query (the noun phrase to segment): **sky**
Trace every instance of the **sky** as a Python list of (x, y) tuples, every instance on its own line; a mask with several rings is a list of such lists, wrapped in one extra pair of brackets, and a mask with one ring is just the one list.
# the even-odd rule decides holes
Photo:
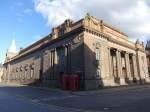
[(84, 17), (87, 12), (96, 17), (103, 20), (108, 23), (118, 28), (129, 36), (129, 40), (134, 41), (135, 43), (136, 39), (146, 42), (146, 40), (150, 39), (150, 4), (149, 0), (85, 0), (71, 0), (1, 0), (0, 9), (0, 62), (3, 62), (4, 60), (7, 49), (9, 49), (11, 42), (14, 38), (16, 40), (17, 50), (19, 51), (20, 48), (24, 48), (42, 38), (50, 33), (52, 28), (62, 23), (66, 19), (72, 19), (75, 21), (79, 19)]

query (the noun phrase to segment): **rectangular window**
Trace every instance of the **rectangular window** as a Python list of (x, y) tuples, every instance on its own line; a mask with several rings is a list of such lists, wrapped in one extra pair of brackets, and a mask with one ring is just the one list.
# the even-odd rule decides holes
[(97, 69), (96, 72), (96, 78), (99, 79), (101, 74), (101, 73), (100, 69)]
[(96, 55), (96, 60), (100, 60), (100, 49), (98, 48), (97, 47), (95, 51)]

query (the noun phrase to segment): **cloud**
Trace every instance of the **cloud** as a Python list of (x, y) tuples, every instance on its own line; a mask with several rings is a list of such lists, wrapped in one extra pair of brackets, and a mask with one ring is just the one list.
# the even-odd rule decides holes
[(33, 10), (29, 8), (26, 8), (21, 11), (16, 13), (18, 23), (19, 22), (23, 22), (25, 17), (27, 16), (31, 16), (33, 14)]
[(85, 0), (37, 0), (33, 3), (35, 3), (35, 9), (37, 12), (42, 14), (44, 18), (45, 18), (49, 21), (47, 23), (50, 27), (55, 26), (63, 22), (65, 19), (70, 18), (74, 20), (80, 19), (80, 18), (84, 17), (85, 13), (90, 12), (91, 14), (92, 15), (104, 20), (105, 21), (119, 28), (129, 36), (130, 40), (131, 40), (135, 41), (138, 37), (139, 38), (144, 41), (150, 36), (150, 20), (149, 22), (150, 14), (150, 3), (146, 0), (86, 0), (86, 3)]
[[(78, 0), (37, 0), (35, 3), (35, 5), (36, 11), (41, 13), (44, 17), (48, 19), (48, 25), (57, 25), (64, 21), (65, 19), (69, 18), (74, 19), (78, 19), (82, 17), (82, 11), (80, 11), (80, 8), (78, 11), (77, 5), (81, 2)], [(73, 4), (75, 5), (72, 5)], [(79, 12), (81, 13), (78, 13)]]
[(32, 15), (33, 11), (33, 10), (29, 8), (26, 8), (26, 10), (25, 8), (23, 12), (25, 13), (23, 14)]
[(16, 2), (15, 4), (20, 7), (24, 5), (23, 4), (22, 2)]

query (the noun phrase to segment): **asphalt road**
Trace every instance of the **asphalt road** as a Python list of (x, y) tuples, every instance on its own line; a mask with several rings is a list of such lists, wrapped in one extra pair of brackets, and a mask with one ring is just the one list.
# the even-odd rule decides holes
[(75, 93), (64, 91), (53, 89), (45, 89), (30, 87), (4, 84), (0, 84), (0, 112), (150, 112), (150, 85), (146, 85), (129, 87), (117, 88), (100, 90), (96, 91), (80, 92), (75, 92)]

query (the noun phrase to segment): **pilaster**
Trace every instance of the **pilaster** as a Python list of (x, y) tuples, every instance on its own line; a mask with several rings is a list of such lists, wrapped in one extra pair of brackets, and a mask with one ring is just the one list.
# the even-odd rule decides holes
[(118, 53), (117, 57), (118, 55), (117, 59), (118, 63), (117, 68), (118, 66), (118, 77), (120, 77), (120, 85), (126, 85), (125, 78), (123, 75), (122, 66), (121, 53), (121, 51), (119, 49), (117, 53)]
[(113, 86), (115, 86), (116, 85), (114, 80), (113, 71), (112, 63), (111, 54), (111, 50), (108, 46), (107, 52), (108, 50), (108, 58), (109, 62), (108, 60), (109, 64), (109, 76), (107, 80), (109, 83), (108, 85)]
[(130, 65), (129, 58), (129, 53), (126, 52), (125, 56), (126, 68), (127, 77), (130, 83), (131, 83), (133, 79), (131, 75)]
[(140, 76), (139, 78), (137, 68), (136, 55), (134, 53), (132, 57), (133, 63), (133, 67), (134, 73), (134, 77), (138, 82), (140, 80)]

